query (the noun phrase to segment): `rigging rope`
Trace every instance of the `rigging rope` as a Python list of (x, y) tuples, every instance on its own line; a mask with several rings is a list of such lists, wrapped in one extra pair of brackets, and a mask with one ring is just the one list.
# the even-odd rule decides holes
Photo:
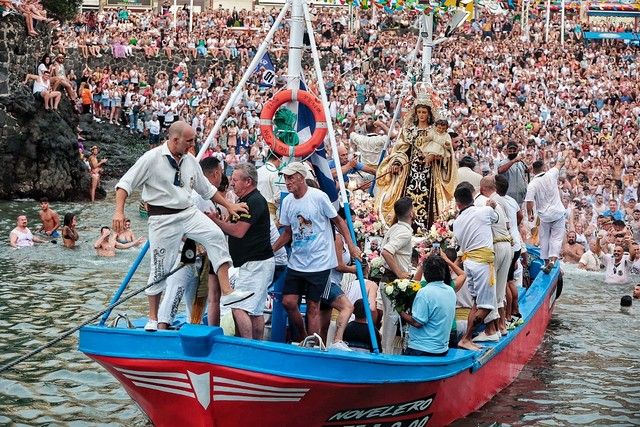
[(103, 310), (79, 325), (63, 333), (54, 339), (40, 346), (26, 354), (0, 367), (0, 373), (1, 373), (30, 358), (40, 353), (46, 349), (56, 344), (79, 330), (83, 327), (100, 318), (105, 313), (109, 311), (151, 287), (166, 279), (184, 267), (186, 264), (181, 262), (178, 266), (160, 278), (129, 294), (112, 304), (111, 304)]

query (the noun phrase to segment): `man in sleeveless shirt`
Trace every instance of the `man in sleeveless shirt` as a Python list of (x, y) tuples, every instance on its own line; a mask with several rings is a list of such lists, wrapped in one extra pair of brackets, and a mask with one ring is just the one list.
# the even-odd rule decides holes
[(29, 247), (34, 245), (34, 243), (44, 243), (45, 241), (33, 235), (27, 226), (27, 218), (24, 214), (17, 217), (17, 222), (16, 226), (10, 233), (10, 245), (14, 248)]

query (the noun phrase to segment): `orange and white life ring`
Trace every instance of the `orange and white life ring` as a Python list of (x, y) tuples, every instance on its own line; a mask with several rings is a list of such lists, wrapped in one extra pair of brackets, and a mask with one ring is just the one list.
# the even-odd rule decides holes
[[(309, 155), (321, 145), (327, 133), (327, 125), (323, 107), (320, 100), (309, 92), (303, 90), (287, 89), (278, 93), (263, 106), (260, 117), (260, 126), (261, 134), (264, 140), (278, 156), (299, 157), (305, 157)], [(297, 101), (303, 104), (309, 108), (313, 114), (315, 121), (315, 130), (309, 140), (296, 146), (290, 146), (281, 141), (274, 135), (273, 128), (273, 118), (277, 110), (284, 104), (293, 101)]]

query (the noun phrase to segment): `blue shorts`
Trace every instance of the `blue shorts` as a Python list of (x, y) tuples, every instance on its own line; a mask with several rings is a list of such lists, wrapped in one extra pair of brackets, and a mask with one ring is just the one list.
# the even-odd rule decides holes
[(331, 283), (328, 291), (323, 294), (320, 302), (321, 306), (320, 305), (321, 310), (326, 310), (331, 308), (331, 304), (339, 297), (344, 294), (344, 293), (339, 284)]

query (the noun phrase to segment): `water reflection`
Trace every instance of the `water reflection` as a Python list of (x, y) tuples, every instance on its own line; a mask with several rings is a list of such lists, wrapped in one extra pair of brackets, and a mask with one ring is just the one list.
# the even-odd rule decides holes
[(603, 287), (601, 275), (583, 272), (570, 266), (565, 268), (565, 286), (544, 340), (540, 348), (513, 384), (482, 408), (465, 419), (453, 424), (458, 427), (486, 425), (496, 422), (516, 426), (540, 425), (545, 426), (574, 426), (578, 425), (617, 426), (640, 425), (640, 383), (636, 380), (640, 362), (636, 356), (640, 347), (637, 334), (640, 329), (640, 303), (636, 302), (629, 316), (619, 312), (620, 297), (631, 292), (632, 286)]
[[(512, 425), (517, 426), (640, 425), (640, 383), (636, 380), (640, 368), (638, 334), (640, 327), (640, 303), (633, 307), (631, 316), (619, 313), (620, 295), (631, 293), (631, 287), (604, 287), (600, 275), (578, 271), (568, 267), (565, 288), (542, 346), (514, 383), (481, 409), (455, 425), (464, 426)], [(108, 225), (112, 214), (112, 199), (91, 205), (51, 203), (61, 216), (70, 210), (78, 213), (79, 246), (73, 251), (51, 243), (15, 251), (8, 246), (7, 239), (18, 214), (27, 213), (32, 230), (37, 224), (38, 204), (33, 201), (0, 202), (0, 279), (0, 352), (3, 361), (10, 360), (48, 341), (103, 309), (138, 253), (136, 249), (119, 252), (115, 259), (97, 258), (92, 247), (102, 225)], [(143, 426), (148, 424), (146, 418), (115, 380), (96, 364), (77, 351), (77, 337), (71, 337), (0, 377), (0, 424), (42, 425), (46, 424), (83, 425)], [(136, 203), (132, 200), (127, 211), (136, 235), (146, 235), (146, 225), (138, 216)], [(136, 316), (144, 313), (146, 305), (144, 297), (136, 297), (117, 310)], [(149, 269), (144, 261), (131, 285), (136, 289), (145, 282)], [(468, 391), (460, 390), (461, 397)]]
[[(68, 249), (59, 244), (48, 243), (18, 250), (11, 249), (6, 241), (18, 215), (24, 213), (29, 217), (29, 226), (33, 231), (39, 223), (38, 204), (32, 201), (0, 203), (0, 234), (4, 243), (0, 246), (0, 285), (4, 291), (0, 295), (0, 351), (3, 361), (19, 356), (52, 339), (103, 309), (137, 254), (137, 249), (119, 251), (116, 258), (97, 258), (92, 243), (98, 238), (101, 225), (109, 225), (112, 214), (112, 199), (91, 205), (52, 203), (52, 207), (62, 216), (69, 211), (77, 212), (80, 238), (77, 249)], [(96, 364), (77, 351), (77, 335), (68, 338), (11, 371), (4, 373), (0, 379), (0, 425), (15, 423), (34, 425), (61, 423), (69, 425), (104, 425), (137, 426), (147, 425), (147, 420), (116, 381)], [(138, 217), (137, 204), (133, 203), (127, 212), (132, 220), (132, 228), (136, 234), (146, 235), (146, 224)], [(141, 315), (145, 309), (145, 300), (137, 297), (122, 309), (133, 315)], [(132, 286), (144, 284), (149, 268), (144, 262), (132, 282)]]

